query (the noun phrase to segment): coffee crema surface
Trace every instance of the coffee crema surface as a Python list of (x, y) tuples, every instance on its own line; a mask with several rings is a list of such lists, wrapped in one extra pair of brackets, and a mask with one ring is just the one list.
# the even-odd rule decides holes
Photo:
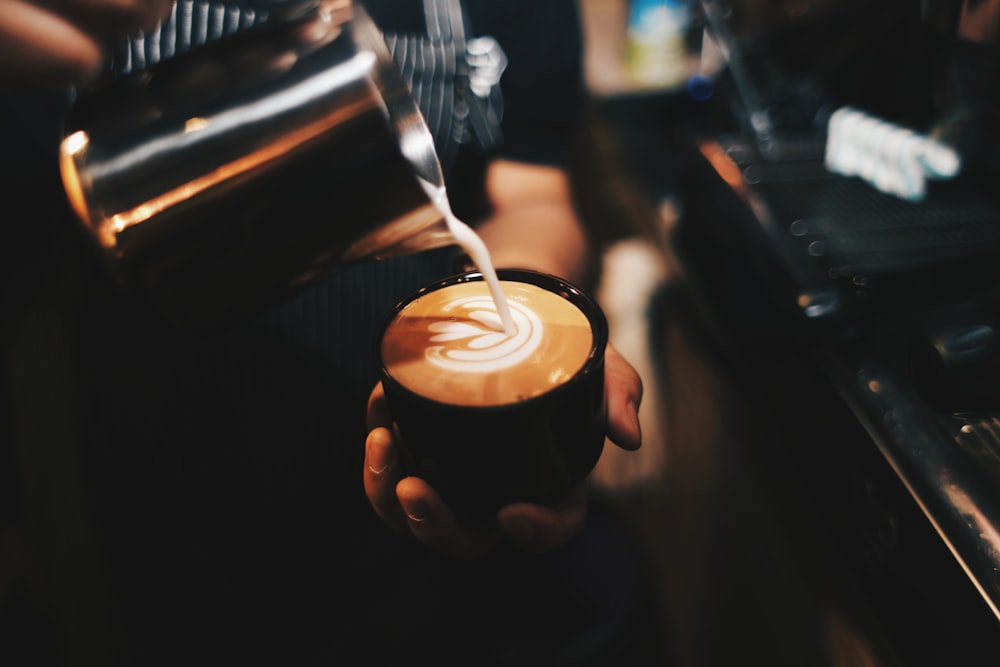
[(451, 285), (425, 293), (403, 307), (386, 329), (381, 345), (382, 361), (390, 375), (408, 389), (433, 400), (456, 405), (483, 406), (511, 404), (543, 394), (572, 378), (584, 365), (593, 348), (593, 336), (588, 319), (580, 309), (561, 296), (531, 284), (512, 281), (500, 281), (510, 307), (515, 330), (512, 335), (505, 334), (487, 284), (481, 280)]

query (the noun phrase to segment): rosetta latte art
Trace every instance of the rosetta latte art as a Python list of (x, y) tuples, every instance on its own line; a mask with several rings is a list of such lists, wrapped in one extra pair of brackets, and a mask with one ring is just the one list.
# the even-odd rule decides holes
[(424, 351), (427, 361), (445, 370), (461, 372), (493, 372), (512, 367), (528, 359), (538, 349), (543, 337), (543, 323), (537, 314), (523, 304), (512, 301), (508, 302), (515, 331), (511, 336), (504, 332), (493, 300), (488, 297), (471, 296), (455, 299), (446, 303), (441, 310), (445, 313), (455, 313), (454, 319), (435, 322), (429, 325), (431, 345)]
[(487, 406), (509, 405), (543, 394), (571, 379), (584, 366), (592, 351), (593, 337), (589, 320), (579, 308), (562, 295), (533, 284), (504, 280), (502, 287), (508, 301), (509, 327), (501, 327), (499, 312), (485, 281), (458, 282), (417, 294), (396, 312), (386, 327), (380, 345), (380, 360), (388, 374), (402, 385), (428, 399), (456, 405)]

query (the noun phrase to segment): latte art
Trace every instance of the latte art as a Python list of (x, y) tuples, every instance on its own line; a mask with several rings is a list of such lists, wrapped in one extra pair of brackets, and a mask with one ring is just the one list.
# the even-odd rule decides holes
[(561, 296), (531, 284), (512, 281), (500, 281), (508, 304), (512, 327), (510, 334), (502, 328), (496, 306), (488, 287), (482, 280), (455, 284), (425, 293), (402, 308), (387, 328), (382, 341), (382, 360), (389, 374), (409, 389), (434, 400), (460, 405), (501, 405), (517, 402), (542, 394), (565, 382), (581, 369), (592, 352), (593, 337), (587, 317), (572, 303)]
[(502, 329), (499, 315), (491, 298), (465, 297), (449, 302), (442, 307), (442, 313), (455, 313), (455, 319), (432, 323), (427, 327), (431, 333), (430, 343), (441, 343), (430, 347), (426, 350), (426, 358), (430, 363), (443, 369), (458, 372), (494, 372), (524, 362), (538, 347), (543, 337), (543, 324), (540, 318), (523, 303), (509, 303), (514, 329), (513, 335), (507, 335)]

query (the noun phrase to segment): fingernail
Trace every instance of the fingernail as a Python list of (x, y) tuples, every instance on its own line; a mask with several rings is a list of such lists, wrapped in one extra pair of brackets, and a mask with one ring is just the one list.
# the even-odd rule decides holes
[(374, 431), (369, 437), (367, 444), (367, 450), (368, 466), (369, 470), (375, 474), (381, 474), (391, 465), (393, 457), (389, 447), (387, 447), (383, 437)]
[(409, 500), (405, 501), (400, 501), (409, 520), (418, 523), (424, 522), (427, 511), (426, 505), (422, 501), (416, 500)]

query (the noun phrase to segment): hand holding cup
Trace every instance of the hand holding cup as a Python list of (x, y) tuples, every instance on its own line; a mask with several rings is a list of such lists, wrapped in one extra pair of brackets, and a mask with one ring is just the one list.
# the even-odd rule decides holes
[[(546, 274), (504, 271), (500, 276), (510, 305), (519, 316), (518, 331), (511, 336), (490, 336), (488, 299), (480, 276), (461, 276), (427, 288), (399, 306), (380, 346), (383, 380), (371, 394), (364, 477), (366, 492), (377, 513), (399, 532), (410, 533), (437, 550), (459, 557), (476, 557), (490, 550), (504, 534), (524, 550), (548, 550), (570, 539), (584, 522), (587, 500), (586, 478), (598, 459), (606, 437), (627, 450), (639, 447), (640, 436), (636, 412), (643, 391), (637, 374), (607, 342), (607, 326), (599, 307), (575, 287)], [(501, 370), (494, 361), (504, 357), (510, 363)], [(399, 350), (400, 339), (413, 349)]]

